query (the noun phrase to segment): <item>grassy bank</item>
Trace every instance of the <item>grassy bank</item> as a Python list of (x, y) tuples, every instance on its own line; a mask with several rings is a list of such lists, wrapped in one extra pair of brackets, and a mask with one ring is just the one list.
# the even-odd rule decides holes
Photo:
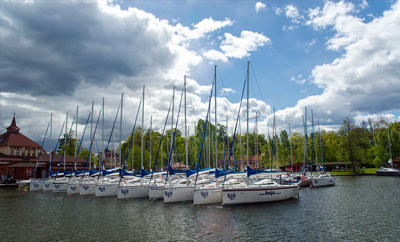
[(349, 171), (332, 171), (331, 174), (334, 175), (366, 175), (376, 175), (376, 172), (377, 168), (366, 168), (364, 169), (363, 169), (359, 172), (353, 173), (355, 172)]

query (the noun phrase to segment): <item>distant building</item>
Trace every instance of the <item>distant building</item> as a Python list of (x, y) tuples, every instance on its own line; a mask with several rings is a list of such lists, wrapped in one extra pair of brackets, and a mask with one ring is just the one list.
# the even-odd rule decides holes
[(105, 150), (99, 154), (100, 160), (99, 158), (99, 163), (100, 165), (103, 161), (103, 158), (106, 152), (107, 151), (106, 160), (105, 158), (104, 165), (104, 169), (108, 169), (112, 168), (119, 167), (120, 161), (119, 157), (119, 153), (117, 151), (108, 149), (110, 150)]
[[(21, 133), (20, 132), (20, 128), (16, 125), (15, 114), (10, 126), (7, 128), (7, 132), (0, 135), (0, 175), (4, 175), (18, 179), (27, 179), (31, 177), (34, 171), (37, 161), (41, 146)], [(52, 155), (48, 154), (43, 148), (35, 175), (35, 178), (39, 178), (46, 177), (46, 173), (48, 169)], [(63, 172), (64, 170), (64, 159), (61, 161), (61, 155), (54, 155), (51, 170)], [(75, 161), (75, 156), (66, 156), (65, 169), (71, 172)], [(75, 166), (80, 170), (80, 167), (85, 165), (86, 159), (78, 158)]]

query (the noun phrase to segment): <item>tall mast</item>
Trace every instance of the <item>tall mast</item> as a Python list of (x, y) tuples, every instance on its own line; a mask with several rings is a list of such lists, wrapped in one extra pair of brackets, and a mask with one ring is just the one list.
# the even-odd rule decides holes
[(241, 167), (241, 171), (245, 170), (243, 168), (243, 164), (242, 149), (242, 142), (241, 127), (241, 123), (240, 114), (239, 117), (239, 130), (240, 146), (240, 155)]
[[(78, 154), (77, 153), (77, 146), (78, 138), (77, 140), (78, 136), (78, 107), (77, 105), (76, 116), (76, 130), (75, 134), (76, 132), (75, 147), (75, 161), (76, 159)], [(74, 163), (73, 171), (74, 170), (76, 170), (76, 163)]]
[[(105, 156), (104, 143), (104, 123), (105, 107), (105, 100), (103, 96), (102, 105), (102, 149), (101, 153), (102, 155), (101, 160), (102, 160), (106, 158)], [(99, 161), (99, 170), (101, 170), (100, 163)], [(92, 105), (92, 112), (93, 110), (93, 103)], [(92, 116), (93, 118), (93, 115)]]
[(142, 110), (142, 127), (141, 148), (141, 169), (144, 169), (143, 162), (143, 157), (144, 159), (143, 155), (144, 151), (143, 152), (144, 141), (143, 137), (144, 127), (144, 112), (145, 104), (144, 106), (145, 102), (145, 86), (143, 86), (143, 95), (142, 93), (143, 97)]
[(196, 131), (197, 124), (195, 121), (194, 132), (194, 137), (195, 151), (195, 157), (194, 155), (195, 159), (195, 163), (196, 163), (197, 151), (197, 145), (196, 136), (197, 138)]
[[(51, 149), (52, 151), (51, 147), (52, 137), (52, 117), (53, 113), (51, 113), (50, 124), (50, 136), (49, 151), (50, 151), (49, 154), (49, 166), (50, 164), (52, 154)], [(51, 170), (51, 167), (50, 168)]]
[[(273, 121), (272, 134), (273, 138), (272, 136), (272, 142), (271, 157), (271, 161), (270, 168), (272, 172), (273, 166), (273, 159), (274, 145), (275, 143), (275, 147), (277, 150), (277, 146), (275, 136), (275, 108), (273, 108), (274, 116)], [(277, 160), (277, 157), (276, 158)]]
[[(227, 155), (228, 153), (227, 158), (227, 165), (229, 165), (228, 161), (229, 162), (230, 161), (229, 152), (229, 136), (228, 132), (229, 134), (228, 129), (228, 116), (226, 116), (226, 128), (227, 142), (226, 141), (227, 145)], [(226, 168), (229, 169), (229, 166)]]
[[(164, 142), (162, 139), (161, 144), (161, 171), (163, 171), (163, 167), (164, 163), (162, 162), (164, 162), (163, 155), (163, 142)], [(160, 134), (162, 132), (162, 128), (161, 130)]]
[(188, 135), (187, 118), (187, 106), (186, 85), (186, 74), (184, 77), (184, 92), (185, 106), (184, 110), (185, 114), (185, 147), (185, 152), (186, 168), (188, 168)]
[[(92, 101), (91, 114), (92, 112), (91, 118), (91, 122), (90, 135), (90, 139), (89, 143), (92, 142), (93, 132), (93, 111), (94, 101)], [(91, 170), (91, 154), (89, 154), (89, 170)]]
[[(65, 133), (65, 137), (64, 142), (65, 150), (68, 150), (66, 149), (67, 143), (66, 143), (68, 132), (67, 134), (68, 130), (67, 132), (68, 127), (67, 129), (68, 125), (68, 112), (67, 110), (66, 120)], [(64, 172), (66, 169), (66, 156), (64, 153)]]
[(216, 71), (217, 65), (215, 65), (214, 68), (214, 81), (215, 85), (214, 89), (215, 105), (215, 134), (214, 132), (215, 138), (215, 163), (214, 167), (217, 168), (217, 160), (218, 156), (217, 147), (217, 85), (216, 81), (217, 81), (216, 75)]
[(292, 138), (290, 124), (289, 122), (289, 129), (290, 143), (290, 156), (292, 171), (293, 173), (293, 166), (292, 151)]
[(123, 102), (123, 97), (124, 93), (122, 93), (121, 98), (121, 105), (120, 122), (120, 143), (119, 160), (119, 166), (121, 169), (122, 161), (122, 118)]
[(150, 152), (149, 167), (149, 171), (150, 171), (152, 166), (151, 165), (151, 161), (152, 145), (152, 117), (151, 115), (150, 122), (150, 132), (149, 136), (150, 134), (149, 140), (150, 138), (150, 150), (149, 154)]
[[(75, 131), (75, 137), (76, 137), (75, 142), (75, 158), (76, 160), (76, 156), (79, 154), (76, 153), (77, 151), (78, 135), (78, 106), (76, 106), (76, 116)], [(76, 170), (76, 167), (73, 168)]]
[(249, 64), (250, 62), (248, 60), (247, 65), (247, 111), (247, 135), (246, 133), (247, 139), (247, 166), (249, 166)]
[(256, 113), (255, 128), (255, 141), (256, 149), (255, 147), (256, 155), (256, 167), (259, 168), (258, 152), (258, 137), (257, 122), (257, 111)]
[(278, 151), (279, 151), (278, 147), (277, 143), (278, 145), (278, 137), (276, 129), (276, 125), (275, 112), (275, 107), (274, 109), (274, 128), (275, 140), (276, 156), (276, 167), (280, 166), (279, 165), (279, 156)]
[(173, 91), (172, 108), (172, 114), (171, 131), (171, 145), (170, 149), (172, 153), (171, 158), (171, 164), (175, 163), (174, 162), (173, 149), (173, 135), (174, 131), (173, 133), (174, 127), (173, 129), (174, 115), (174, 107), (175, 91), (175, 86), (173, 86)]
[[(211, 128), (211, 123), (212, 122), (208, 121), (210, 124), (208, 126), (208, 168), (211, 168), (211, 136), (210, 132)], [(209, 115), (210, 119), (209, 120), (211, 119), (211, 109), (209, 109)]]

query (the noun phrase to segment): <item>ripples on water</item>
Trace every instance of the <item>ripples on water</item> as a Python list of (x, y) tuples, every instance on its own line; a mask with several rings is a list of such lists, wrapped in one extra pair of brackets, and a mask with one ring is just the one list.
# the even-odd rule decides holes
[(276, 203), (230, 207), (223, 207), (219, 205), (193, 206), (190, 202), (178, 204), (165, 204), (161, 201), (150, 202), (146, 199), (138, 200), (119, 200), (113, 197), (99, 198), (92, 196), (67, 195), (62, 193), (25, 192), (21, 190), (0, 189), (0, 241), (7, 241), (129, 241), (400, 241), (400, 179), (396, 177), (373, 177), (337, 177), (336, 186), (321, 188), (303, 188), (300, 192), (300, 198)]

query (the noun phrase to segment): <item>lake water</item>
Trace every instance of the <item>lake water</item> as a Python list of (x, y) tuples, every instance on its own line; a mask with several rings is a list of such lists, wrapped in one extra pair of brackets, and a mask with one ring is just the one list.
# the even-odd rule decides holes
[(167, 241), (400, 241), (400, 177), (390, 177), (366, 176), (364, 177), (337, 177), (336, 186), (321, 188), (302, 188), (299, 198), (277, 203), (230, 207), (224, 207), (216, 205), (204, 206), (194, 206), (188, 202), (180, 204), (165, 204), (161, 201), (150, 202), (146, 199), (138, 200), (119, 200), (113, 197), (101, 198), (90, 196), (84, 197), (77, 195), (68, 196), (64, 193), (27, 192), (13, 189), (0, 189), (0, 241)]

